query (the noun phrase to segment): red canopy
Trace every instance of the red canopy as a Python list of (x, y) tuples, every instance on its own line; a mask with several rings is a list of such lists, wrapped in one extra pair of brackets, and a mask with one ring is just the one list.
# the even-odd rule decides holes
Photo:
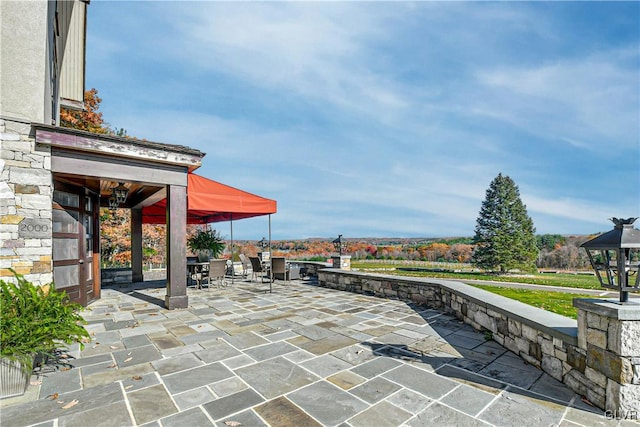
[[(189, 172), (187, 186), (187, 224), (202, 224), (241, 219), (270, 214), (277, 212), (277, 201), (258, 196)], [(152, 224), (166, 224), (166, 213), (167, 199), (163, 200), (142, 209), (142, 217), (143, 223)]]

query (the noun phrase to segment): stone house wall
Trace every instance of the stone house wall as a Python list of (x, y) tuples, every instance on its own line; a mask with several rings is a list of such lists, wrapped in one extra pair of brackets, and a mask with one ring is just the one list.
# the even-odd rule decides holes
[(31, 123), (0, 119), (0, 280), (9, 280), (13, 277), (10, 268), (35, 284), (41, 285), (53, 282), (52, 255), (52, 208), (53, 186), (51, 170), (51, 155), (49, 147), (39, 146), (31, 135)]
[[(623, 410), (640, 412), (640, 396), (636, 396), (640, 387), (640, 351), (636, 348), (623, 350), (627, 355), (622, 357), (617, 355), (624, 340), (640, 330), (640, 322), (624, 326), (605, 320), (600, 316), (579, 310), (580, 315), (578, 321), (521, 303), (459, 282), (342, 271), (335, 269), (319, 270), (319, 282), (321, 286), (346, 291), (366, 294), (405, 301), (438, 309), (451, 314), (480, 331), (490, 334), (493, 340), (522, 357), (528, 363), (537, 367), (562, 382), (600, 408), (618, 411)], [(630, 404), (624, 404), (618, 395), (623, 392), (628, 393)], [(640, 342), (640, 337), (635, 337), (635, 343)]]

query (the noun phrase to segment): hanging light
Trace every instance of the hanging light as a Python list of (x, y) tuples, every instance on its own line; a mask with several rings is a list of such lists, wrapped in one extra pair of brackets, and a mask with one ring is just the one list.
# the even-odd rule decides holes
[(111, 211), (111, 212), (115, 213), (119, 205), (119, 204), (115, 195), (111, 195), (108, 200), (109, 208)]
[(119, 205), (125, 202), (127, 198), (129, 190), (126, 188), (122, 182), (119, 182), (118, 186), (113, 188), (112, 191), (113, 196), (115, 197), (118, 205)]

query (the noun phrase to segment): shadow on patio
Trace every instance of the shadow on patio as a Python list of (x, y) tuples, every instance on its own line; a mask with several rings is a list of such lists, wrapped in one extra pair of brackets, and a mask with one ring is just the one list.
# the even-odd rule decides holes
[[(166, 291), (163, 280), (103, 288), (103, 298), (90, 306), (85, 315), (93, 341), (82, 351), (71, 349), (73, 369), (46, 374), (41, 385), (31, 385), (25, 399), (2, 402), (2, 424), (18, 426), (49, 422), (85, 425), (91, 420), (104, 419), (107, 425), (223, 425), (230, 422), (252, 425), (290, 426), (295, 425), (406, 426), (431, 425), (515, 425), (526, 421), (533, 425), (562, 424), (592, 425), (606, 421), (601, 412), (590, 409), (570, 390), (451, 316), (403, 302), (321, 288), (313, 281), (275, 282), (272, 293), (265, 293), (269, 286), (238, 279), (233, 286), (200, 290), (188, 288), (189, 308), (169, 311), (161, 306)], [(78, 405), (61, 411), (60, 404), (47, 398), (55, 393), (62, 402), (78, 400)]]

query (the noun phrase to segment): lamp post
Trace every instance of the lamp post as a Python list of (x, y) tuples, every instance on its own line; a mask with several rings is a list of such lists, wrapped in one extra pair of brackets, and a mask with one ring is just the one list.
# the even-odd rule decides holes
[(640, 230), (633, 227), (633, 222), (638, 218), (610, 218), (614, 224), (614, 229), (598, 236), (580, 245), (586, 250), (590, 262), (602, 287), (612, 289), (617, 289), (620, 293), (619, 304), (629, 304), (629, 291), (640, 291)]
[[(263, 264), (269, 261), (270, 261), (271, 256), (270, 251), (271, 251), (270, 244), (270, 240), (266, 240), (264, 236), (260, 241), (257, 242), (257, 245), (262, 249), (260, 253), (258, 255), (260, 259)], [(266, 251), (267, 247), (269, 247), (269, 251)]]
[(332, 241), (333, 246), (334, 244), (335, 251), (339, 254), (336, 256), (332, 256), (333, 267), (345, 270), (351, 270), (350, 261), (351, 257), (347, 255), (343, 255), (343, 252), (346, 252), (347, 246), (346, 240), (342, 238), (342, 233), (337, 238)]
[(260, 241), (257, 242), (257, 245), (264, 250), (268, 245), (268, 241), (267, 241), (264, 236)]
[(339, 256), (342, 256), (342, 251), (346, 249), (346, 241), (342, 239), (342, 234), (338, 234), (340, 235), (335, 239), (332, 242), (336, 251), (337, 253), (338, 251)]

